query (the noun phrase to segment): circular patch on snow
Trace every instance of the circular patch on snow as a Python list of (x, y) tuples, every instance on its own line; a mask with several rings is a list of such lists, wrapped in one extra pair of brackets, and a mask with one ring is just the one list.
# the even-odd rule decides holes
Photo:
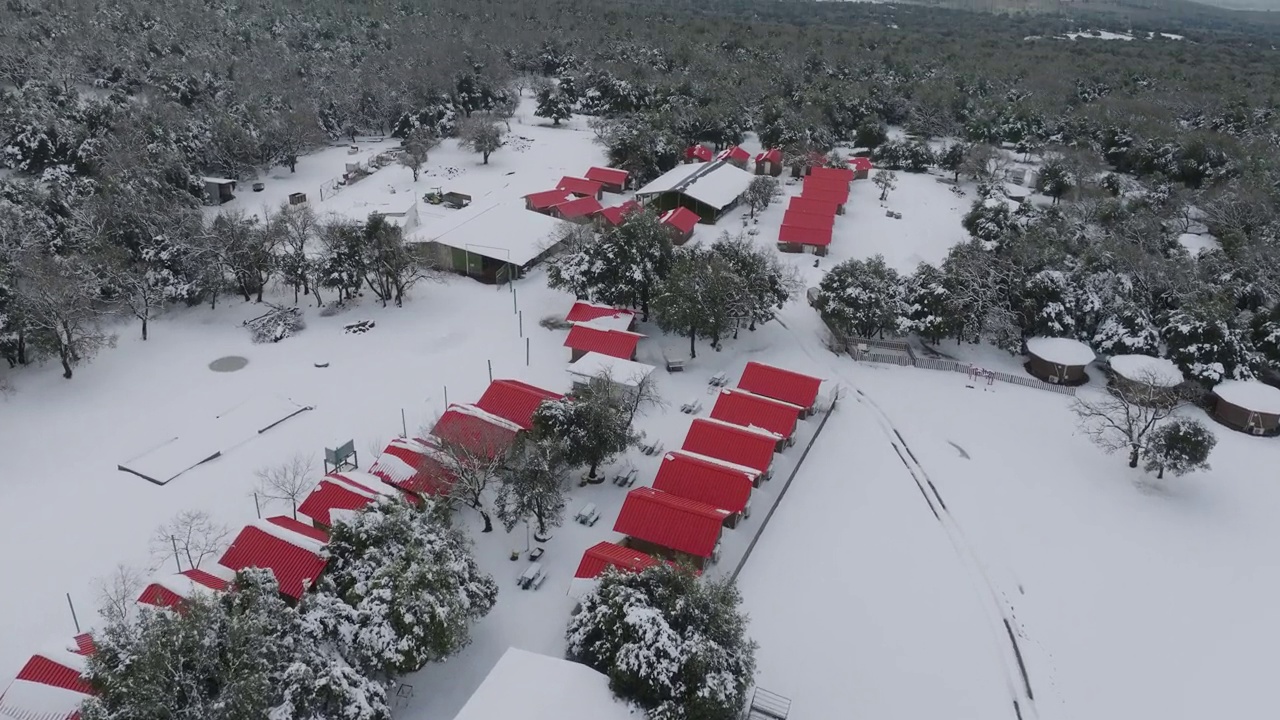
[(240, 356), (225, 356), (215, 360), (208, 365), (209, 369), (215, 372), (233, 372), (243, 369), (248, 363), (247, 358)]

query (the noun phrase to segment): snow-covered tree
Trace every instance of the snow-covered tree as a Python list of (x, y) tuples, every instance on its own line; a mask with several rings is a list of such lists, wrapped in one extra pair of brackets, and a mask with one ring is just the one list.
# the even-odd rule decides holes
[(754, 331), (757, 324), (768, 322), (774, 318), (776, 312), (799, 293), (802, 283), (794, 266), (782, 262), (776, 252), (756, 244), (744, 235), (731, 236), (726, 231), (712, 246), (713, 253), (725, 260), (740, 282), (739, 298), (735, 303), (735, 314), (749, 317), (749, 330)]
[(440, 143), (441, 139), (430, 126), (421, 126), (409, 133), (403, 140), (398, 162), (411, 170), (414, 182), (418, 181), (422, 167), (428, 160), (430, 152)]
[(1168, 357), (1175, 362), (1184, 373), (1208, 385), (1212, 385), (1227, 379), (1245, 380), (1253, 377), (1252, 367), (1256, 360), (1255, 354), (1242, 332), (1220, 317), (1215, 316), (1205, 309), (1195, 307), (1171, 313), (1163, 325), (1161, 335), (1166, 344)]
[(471, 553), (470, 540), (452, 524), (444, 508), (430, 502), (420, 509), (397, 498), (383, 497), (359, 511), (335, 519), (327, 548), (328, 566), (305, 610), (308, 620), (316, 624), (351, 664), (369, 675), (385, 678), (450, 658), (470, 642), (470, 625), (486, 615), (495, 603), (498, 589), (492, 578), (479, 570)]
[(1029, 277), (1020, 291), (1022, 328), (1027, 336), (1076, 337), (1083, 338), (1086, 322), (1087, 303), (1084, 293), (1073, 275), (1057, 270), (1043, 270)]
[(74, 367), (93, 358), (99, 350), (115, 345), (115, 336), (107, 332), (104, 320), (108, 313), (101, 303), (102, 277), (82, 258), (67, 259), (50, 256), (39, 250), (29, 250), (15, 256), (11, 271), (15, 280), (15, 305), (32, 345), (56, 355), (61, 362), (64, 378), (72, 379)]
[(1147, 460), (1144, 467), (1149, 472), (1157, 472), (1157, 479), (1162, 479), (1166, 470), (1178, 476), (1194, 471), (1209, 469), (1208, 458), (1217, 441), (1211, 430), (1202, 423), (1191, 418), (1178, 417), (1153, 431), (1144, 453)]
[(700, 336), (711, 341), (715, 348), (737, 318), (749, 316), (750, 310), (742, 300), (744, 296), (743, 281), (736, 275), (726, 259), (712, 250), (698, 246), (690, 246), (678, 252), (653, 301), (653, 307), (659, 327), (664, 331), (688, 336), (690, 340), (690, 356), (696, 358), (696, 339)]
[(783, 193), (776, 178), (767, 175), (763, 175), (755, 178), (751, 181), (743, 195), (743, 199), (750, 209), (752, 219), (759, 212), (763, 211), (777, 198)]
[(1105, 355), (1142, 354), (1155, 356), (1160, 354), (1160, 332), (1149, 314), (1130, 302), (1124, 301), (1112, 306), (1099, 324), (1089, 344)]
[(243, 212), (220, 212), (211, 223), (210, 234), (220, 238), (220, 261), (235, 280), (236, 286), (246, 302), (263, 302), (263, 293), (276, 268), (278, 236), (254, 217), (246, 217)]
[(537, 538), (546, 538), (550, 528), (561, 526), (567, 502), (568, 486), (568, 465), (559, 438), (535, 437), (526, 434), (513, 452), (513, 458), (499, 479), (495, 501), (496, 513), (504, 528), (510, 533), (519, 522), (534, 521)]
[(420, 280), (430, 277), (428, 270), (422, 260), (404, 241), (401, 227), (389, 223), (381, 214), (371, 214), (363, 227), (363, 248), (366, 254), (363, 263), (366, 283), (385, 308), (390, 300), (398, 307), (402, 306), (406, 292)]
[(955, 334), (959, 325), (956, 318), (951, 315), (951, 301), (943, 272), (937, 267), (927, 263), (920, 263), (914, 274), (904, 281), (903, 301), (905, 309), (901, 325), (903, 331), (916, 333), (936, 345), (944, 338)]
[(1261, 360), (1274, 369), (1280, 369), (1280, 305), (1268, 311), (1260, 312), (1253, 318), (1250, 324), (1250, 339)]
[(940, 168), (953, 174), (953, 181), (958, 183), (960, 174), (964, 166), (966, 155), (968, 150), (967, 146), (961, 143), (952, 143), (945, 148), (938, 156), (938, 164)]
[(1154, 376), (1131, 378), (1136, 381), (1110, 386), (1105, 394), (1076, 396), (1072, 409), (1079, 419), (1079, 429), (1108, 454), (1123, 450), (1127, 451), (1129, 467), (1137, 467), (1141, 453), (1147, 448), (1152, 436), (1182, 403), (1183, 399), (1176, 389), (1163, 387)]
[(973, 204), (970, 210), (962, 220), (962, 225), (973, 238), (983, 242), (988, 249), (995, 249), (1003, 245), (1007, 235), (1015, 229), (1016, 222), (1007, 203), (999, 197), (979, 198)]
[(293, 289), (295, 296), (294, 303), (298, 303), (300, 295), (310, 295), (314, 293), (318, 308), (322, 303), (319, 291), (318, 264), (312, 257), (313, 246), (318, 240), (320, 226), (315, 214), (309, 204), (292, 205), (285, 202), (270, 219), (274, 232), (279, 239), (277, 264), (281, 281)]
[(462, 124), (459, 135), (461, 146), (482, 155), (483, 163), (487, 165), (490, 155), (504, 145), (503, 134), (503, 125), (490, 117), (479, 115), (470, 118)]
[(340, 302), (357, 297), (367, 274), (367, 256), (366, 237), (360, 224), (337, 216), (322, 221), (318, 230), (321, 249), (317, 264), (317, 281), (320, 286), (337, 290)]
[(868, 260), (850, 260), (840, 263), (824, 276), (819, 286), (819, 294), (814, 306), (834, 329), (847, 335), (870, 337), (897, 328), (905, 311), (902, 281), (895, 270), (886, 265), (883, 256), (878, 255)]
[(1036, 189), (1053, 199), (1054, 204), (1058, 203), (1062, 196), (1072, 188), (1070, 171), (1060, 160), (1050, 159), (1043, 164), (1036, 178)]
[(569, 119), (572, 115), (572, 98), (561, 89), (559, 85), (549, 82), (545, 82), (535, 89), (535, 97), (537, 104), (535, 111), (536, 116), (551, 119), (554, 126), (559, 126), (561, 121)]
[(599, 467), (627, 449), (636, 439), (631, 427), (627, 406), (623, 404), (611, 378), (599, 377), (591, 380), (586, 391), (578, 393), (577, 397), (543, 402), (532, 417), (533, 428), (531, 434), (535, 441), (553, 447), (561, 460), (569, 467), (588, 467), (588, 478), (595, 478)]
[(916, 141), (887, 141), (876, 147), (871, 156), (876, 166), (888, 170), (904, 170), (908, 172), (924, 172), (936, 163), (937, 159), (933, 152), (926, 144)]
[(649, 320), (649, 306), (656, 290), (669, 271), (674, 253), (669, 229), (659, 222), (657, 214), (647, 211), (628, 213), (620, 226), (606, 230), (597, 240), (585, 242), (554, 259), (548, 269), (548, 285), (553, 288), (569, 290), (580, 298), (617, 306), (641, 308), (643, 320)]
[(879, 199), (882, 202), (886, 201), (891, 191), (897, 188), (897, 174), (891, 170), (882, 170), (877, 172), (873, 178), (873, 182), (881, 191)]
[(635, 702), (654, 720), (738, 720), (754, 677), (756, 644), (746, 636), (747, 617), (740, 609), (740, 593), (729, 580), (700, 580), (689, 570), (660, 563), (640, 573), (607, 570), (594, 590), (582, 599), (580, 610), (571, 620), (567, 631), (569, 656), (609, 675), (611, 689), (621, 698)]

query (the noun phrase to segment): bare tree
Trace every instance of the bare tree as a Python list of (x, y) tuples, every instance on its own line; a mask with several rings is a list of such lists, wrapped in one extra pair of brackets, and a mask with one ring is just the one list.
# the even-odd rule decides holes
[(961, 171), (978, 182), (988, 183), (1003, 179), (1005, 170), (1008, 164), (1008, 158), (996, 147), (986, 144), (976, 144), (970, 147), (961, 166)]
[(203, 562), (220, 554), (227, 547), (230, 530), (227, 526), (214, 522), (207, 512), (197, 510), (189, 510), (181, 512), (155, 530), (150, 541), (150, 550), (154, 563), (154, 569), (159, 569), (172, 560), (179, 568), (185, 561), (186, 569), (198, 569)]
[(371, 215), (363, 230), (365, 257), (363, 265), (365, 282), (385, 308), (389, 300), (402, 307), (405, 293), (420, 280), (442, 277), (406, 244), (400, 227), (387, 222), (381, 215)]
[(753, 178), (743, 196), (750, 210), (751, 218), (755, 217), (756, 213), (764, 210), (778, 197), (783, 193), (776, 178), (767, 175)]
[(296, 520), (298, 504), (313, 489), (317, 482), (313, 475), (313, 458), (304, 454), (297, 454), (287, 461), (280, 464), (260, 469), (254, 473), (258, 481), (257, 491), (261, 497), (269, 501), (289, 503), (292, 515)]
[(496, 151), (504, 145), (502, 125), (491, 117), (484, 115), (475, 115), (464, 123), (460, 132), (460, 145), (482, 155), (483, 163), (487, 165), (492, 152)]
[(273, 232), (277, 236), (280, 253), (277, 263), (283, 281), (294, 289), (296, 305), (300, 296), (314, 294), (319, 308), (323, 303), (320, 294), (316, 263), (312, 261), (308, 253), (318, 237), (318, 222), (315, 214), (309, 205), (291, 205), (285, 202), (272, 218)]
[[(492, 532), (493, 528), (491, 516), (486, 503), (486, 492), (509, 468), (509, 459), (505, 449), (476, 447), (470, 447), (462, 443), (442, 441), (435, 437), (434, 442), (444, 457), (447, 469), (454, 478), (447, 495), (450, 501), (463, 504), (479, 513), (484, 523), (483, 532)], [(429, 430), (425, 429), (419, 434), (423, 437), (431, 437)]]
[(421, 127), (412, 132), (403, 142), (399, 163), (412, 171), (414, 183), (418, 181), (422, 166), (427, 162), (430, 151), (440, 143), (440, 138), (427, 128)]
[(99, 613), (109, 624), (129, 619), (137, 608), (137, 600), (145, 581), (145, 577), (141, 570), (119, 563), (110, 575), (95, 579), (94, 586), (97, 594)]
[(64, 378), (72, 379), (74, 366), (93, 357), (101, 348), (114, 346), (116, 337), (103, 329), (102, 321), (109, 312), (99, 301), (102, 280), (92, 267), (79, 260), (55, 258), (38, 251), (28, 251), (18, 254), (15, 269), (17, 291), (17, 304), (35, 343), (43, 344), (57, 354), (62, 364)]
[(897, 176), (895, 172), (891, 171), (878, 171), (872, 181), (881, 191), (879, 199), (882, 202), (886, 201), (890, 192), (896, 188)]
[(1092, 398), (1077, 397), (1072, 408), (1079, 419), (1079, 429), (1108, 454), (1123, 450), (1128, 450), (1129, 467), (1136, 468), (1140, 457), (1153, 433), (1183, 402), (1182, 396), (1172, 388), (1162, 387), (1158, 374), (1154, 372), (1142, 372), (1127, 381), (1114, 384), (1105, 394)]

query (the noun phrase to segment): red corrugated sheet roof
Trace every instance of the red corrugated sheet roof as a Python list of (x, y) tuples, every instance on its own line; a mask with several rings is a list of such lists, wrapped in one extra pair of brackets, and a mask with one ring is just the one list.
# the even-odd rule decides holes
[(174, 580), (154, 582), (145, 587), (138, 597), (137, 602), (158, 607), (177, 607), (190, 598), (190, 590), (200, 587), (219, 592), (224, 591), (230, 585), (229, 581), (198, 568), (183, 571), (174, 576)]
[(531, 208), (535, 210), (545, 210), (568, 201), (572, 199), (572, 194), (564, 190), (557, 189), (533, 193), (525, 197)]
[(720, 536), (721, 528), (726, 513), (710, 505), (665, 493), (649, 487), (640, 487), (629, 491), (613, 529), (623, 534), (673, 550), (704, 558), (710, 557)]
[[(433, 496), (445, 494), (452, 488), (457, 478), (452, 466), (452, 461), (444, 451), (423, 440), (415, 439), (413, 444), (424, 450), (424, 454), (420, 457), (414, 473), (402, 479), (388, 479), (392, 475), (389, 463), (384, 466), (384, 475), (382, 479), (392, 486), (409, 493), (425, 496)], [(403, 476), (404, 472), (397, 472), (394, 477)], [(371, 471), (377, 468), (378, 462), (370, 468)]]
[(603, 210), (601, 203), (593, 196), (591, 197), (582, 197), (555, 205), (553, 211), (563, 219), (573, 219), (583, 217), (589, 217)]
[[(321, 574), (328, 560), (318, 553), (318, 545), (309, 545), (306, 541), (296, 542), (283, 539), (284, 530), (269, 531), (258, 526), (250, 525), (243, 529), (219, 561), (220, 564), (237, 572), (250, 567), (270, 569), (276, 577), (281, 593), (294, 599), (299, 599)], [(282, 528), (281, 523), (272, 523)]]
[(629, 171), (613, 168), (608, 168), (593, 166), (586, 172), (586, 178), (604, 184), (625, 186), (629, 176)]
[(704, 161), (708, 161), (712, 159), (713, 154), (710, 148), (699, 144), (688, 147), (685, 152), (685, 159), (694, 159)]
[(788, 211), (793, 210), (810, 214), (836, 216), (840, 204), (836, 202), (795, 196), (790, 199), (788, 207)]
[(749, 502), (754, 482), (760, 472), (742, 467), (736, 467), (711, 457), (685, 451), (671, 451), (664, 456), (652, 488), (681, 497), (702, 502), (730, 513), (740, 513)]
[(78, 654), (85, 656), (93, 655), (96, 651), (96, 645), (90, 633), (83, 633), (73, 637), (71, 646), (68, 649)]
[(317, 542), (323, 544), (328, 542), (328, 533), (311, 525), (287, 516), (275, 516), (266, 518), (267, 522), (290, 531), (300, 534)]
[(755, 160), (757, 162), (768, 162), (776, 164), (781, 163), (782, 159), (782, 154), (780, 150), (776, 148), (772, 148), (756, 155)]
[(737, 385), (744, 390), (806, 408), (813, 408), (823, 379), (753, 361), (748, 362)]
[(563, 176), (557, 185), (557, 189), (565, 190), (577, 195), (585, 197), (598, 197), (604, 187), (598, 182), (589, 179), (570, 176)]
[(7, 720), (79, 720), (81, 704), (88, 699), (89, 694), (41, 683), (15, 679), (7, 688), (0, 692), (0, 718)]
[(751, 428), (712, 418), (695, 418), (686, 436), (683, 446), (684, 450), (728, 461), (764, 472), (770, 468), (777, 442), (781, 438), (762, 428)]
[(744, 162), (752, 158), (750, 153), (739, 146), (735, 145), (724, 150), (719, 154), (718, 158), (734, 161), (739, 161)]
[(443, 475), (433, 461), (438, 451), (428, 444), (413, 438), (393, 438), (368, 470), (368, 474), (375, 477), (364, 477), (358, 480), (345, 473), (331, 473), (330, 477), (335, 476), (356, 488), (378, 494), (387, 494), (386, 485), (401, 490), (405, 499), (414, 504), (420, 501), (416, 493), (423, 493), (422, 488), (438, 486), (442, 483), (453, 484), (452, 474)]
[(869, 157), (853, 157), (848, 160), (848, 163), (854, 167), (855, 171), (869, 170), (873, 169), (873, 164)]
[(807, 228), (788, 225), (783, 225), (780, 229), (778, 242), (819, 247), (831, 245), (832, 239), (832, 228), (824, 229)]
[(298, 513), (307, 517), (321, 525), (332, 526), (330, 511), (337, 509), (344, 510), (357, 510), (366, 506), (376, 499), (376, 495), (363, 494), (356, 491), (347, 485), (323, 479), (311, 492), (298, 507)]
[(631, 310), (582, 301), (576, 301), (566, 316), (566, 321), (571, 323), (586, 322), (600, 318), (624, 315), (634, 317), (635, 313)]
[(782, 224), (798, 227), (820, 230), (831, 230), (834, 225), (835, 215), (813, 214), (794, 209), (788, 209), (784, 214)]
[(613, 206), (605, 208), (600, 211), (600, 216), (604, 218), (610, 226), (615, 226), (621, 225), (627, 215), (631, 213), (642, 209), (639, 203), (633, 200), (629, 200), (617, 206)]
[(848, 193), (847, 189), (842, 191), (831, 186), (817, 185), (811, 185), (806, 183), (801, 192), (801, 197), (805, 199), (810, 199), (840, 206), (846, 204), (848, 200)]
[(795, 405), (771, 399), (736, 388), (722, 388), (710, 415), (713, 418), (740, 425), (760, 427), (789, 438), (794, 432), (801, 408)]
[(816, 167), (811, 169), (810, 175), (807, 177), (823, 180), (829, 179), (835, 181), (847, 183), (851, 182), (854, 178), (855, 171), (847, 167), (836, 168), (824, 167)]
[(652, 556), (636, 550), (608, 542), (600, 542), (586, 550), (575, 574), (576, 578), (588, 579), (598, 577), (608, 567), (612, 566), (626, 571), (639, 572), (657, 563)]
[(543, 401), (560, 399), (564, 396), (517, 380), (507, 379), (499, 379), (492, 382), (475, 405), (481, 409), (508, 420), (525, 429), (531, 428), (532, 416)]
[(631, 359), (635, 353), (641, 334), (620, 330), (605, 330), (579, 323), (572, 326), (564, 345), (572, 349), (599, 353), (623, 359)]
[(445, 444), (453, 445), (479, 458), (492, 458), (504, 453), (510, 447), (521, 427), (472, 405), (462, 404), (452, 404), (432, 428), (431, 434)]
[(693, 230), (700, 221), (698, 214), (693, 211), (683, 207), (679, 207), (665, 213), (659, 218), (661, 222), (685, 234), (692, 232)]
[(18, 673), (15, 679), (59, 688), (88, 695), (93, 694), (91, 686), (80, 677), (83, 669), (82, 664), (77, 666), (55, 659), (44, 654), (36, 654), (31, 657)]

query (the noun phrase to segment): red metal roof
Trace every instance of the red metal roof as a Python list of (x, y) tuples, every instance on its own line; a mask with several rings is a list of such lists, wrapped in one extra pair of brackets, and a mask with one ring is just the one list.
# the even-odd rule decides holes
[(819, 230), (828, 230), (834, 227), (835, 215), (813, 214), (790, 208), (785, 212), (782, 224), (797, 227)]
[(552, 210), (560, 217), (564, 219), (573, 219), (583, 217), (589, 217), (603, 210), (601, 203), (593, 196), (591, 197), (581, 197), (555, 205)]
[(535, 210), (545, 210), (568, 201), (572, 199), (572, 194), (562, 189), (560, 189), (537, 192), (526, 196), (525, 197), (530, 207)]
[(685, 154), (685, 159), (694, 159), (702, 161), (711, 161), (713, 154), (711, 149), (703, 145), (697, 144), (686, 149)]
[(674, 228), (680, 232), (686, 234), (692, 232), (701, 219), (698, 214), (693, 211), (683, 207), (679, 207), (664, 213), (661, 217), (659, 221)]
[(96, 651), (96, 645), (90, 633), (83, 633), (73, 637), (71, 646), (68, 649), (78, 654), (85, 656), (93, 655)]
[(604, 184), (621, 186), (625, 185), (629, 176), (629, 171), (613, 168), (608, 168), (593, 166), (586, 172), (586, 178), (593, 181)]
[(267, 522), (290, 531), (300, 534), (317, 542), (323, 544), (328, 542), (328, 533), (311, 525), (302, 522), (287, 516), (274, 516), (265, 519)]
[(740, 513), (749, 502), (754, 482), (760, 472), (743, 467), (736, 468), (717, 459), (685, 451), (671, 451), (664, 456), (652, 488), (681, 497), (702, 502), (730, 513)]
[(442, 442), (453, 445), (480, 458), (493, 458), (505, 452), (510, 447), (521, 428), (517, 425), (472, 405), (462, 404), (452, 404), (432, 428), (431, 434)]
[(683, 446), (684, 450), (724, 460), (765, 472), (770, 468), (777, 442), (780, 438), (760, 428), (753, 429), (716, 419), (706, 418), (695, 418), (686, 436)]
[(740, 425), (760, 427), (788, 438), (793, 435), (802, 407), (768, 398), (735, 388), (722, 388), (710, 415), (713, 418)]
[(616, 226), (621, 225), (626, 215), (642, 209), (639, 203), (633, 200), (628, 200), (620, 205), (604, 208), (600, 211), (600, 215), (612, 226)]
[(81, 704), (90, 697), (83, 693), (40, 683), (15, 679), (10, 684), (8, 688), (0, 692), (0, 718), (7, 720), (79, 720)]
[(183, 571), (175, 576), (182, 579), (171, 583), (161, 582), (154, 582), (146, 586), (137, 598), (137, 602), (158, 607), (176, 607), (189, 599), (189, 593), (184, 589), (184, 585), (194, 588), (198, 586), (220, 592), (225, 590), (231, 584), (224, 579), (197, 568)]
[(829, 180), (847, 183), (853, 181), (855, 173), (853, 169), (846, 167), (835, 168), (825, 167), (813, 167), (808, 177), (823, 180)]
[(788, 212), (792, 210), (815, 215), (823, 215), (836, 216), (839, 205), (837, 202), (794, 196), (789, 201)]
[[(321, 574), (328, 561), (318, 553), (318, 545), (308, 547), (305, 541), (297, 543), (283, 539), (284, 529), (272, 532), (255, 525), (249, 525), (243, 529), (219, 561), (220, 564), (237, 572), (250, 567), (256, 567), (271, 570), (276, 578), (282, 594), (298, 600)], [(286, 526), (280, 523), (271, 522), (281, 528)]]
[(298, 512), (321, 525), (332, 526), (330, 511), (337, 509), (346, 510), (358, 510), (373, 502), (376, 496), (372, 497), (357, 492), (349, 486), (323, 479), (311, 492), (298, 507)]
[(543, 401), (560, 399), (564, 396), (517, 380), (507, 379), (500, 379), (492, 381), (480, 399), (476, 402), (476, 406), (490, 413), (506, 419), (527, 430), (531, 428), (532, 416)]
[[(15, 679), (50, 686), (88, 695), (93, 695), (92, 687), (85, 681), (81, 679), (82, 667), (77, 667), (44, 654), (34, 654), (18, 673)], [(68, 652), (71, 657), (76, 657)]]
[(608, 567), (612, 566), (626, 571), (639, 572), (657, 563), (653, 557), (645, 553), (608, 542), (600, 542), (586, 550), (575, 574), (576, 578), (588, 579), (598, 577)]
[(848, 163), (854, 167), (855, 171), (869, 170), (873, 168), (873, 164), (869, 157), (853, 157), (848, 160)]
[(724, 150), (719, 154), (718, 158), (734, 161), (740, 161), (744, 162), (751, 159), (751, 154), (739, 146), (735, 145)]
[(782, 154), (780, 150), (776, 148), (772, 148), (760, 153), (755, 156), (755, 162), (770, 162), (776, 164), (781, 163), (782, 159)]
[(631, 359), (635, 353), (641, 334), (619, 330), (604, 330), (577, 322), (571, 329), (564, 345), (572, 349), (599, 353), (623, 359)]
[(566, 321), (571, 323), (586, 322), (603, 317), (611, 317), (619, 315), (627, 315), (634, 318), (635, 313), (631, 310), (582, 301), (576, 301), (566, 316)]
[(806, 408), (814, 407), (822, 379), (769, 365), (752, 361), (746, 365), (737, 386), (752, 393)]
[(602, 184), (589, 179), (570, 176), (563, 176), (557, 185), (558, 189), (565, 190), (579, 196), (598, 198), (603, 189)]
[(818, 247), (831, 245), (832, 240), (832, 229), (830, 228), (824, 230), (787, 225), (783, 225), (780, 229), (778, 242), (783, 243), (805, 245)]
[(726, 513), (708, 504), (676, 496), (646, 486), (629, 491), (613, 529), (623, 534), (673, 550), (705, 558), (710, 557), (720, 536), (721, 528)]
[(402, 491), (406, 500), (415, 504), (419, 502), (418, 493), (425, 493), (424, 488), (439, 486), (443, 482), (452, 485), (453, 475), (442, 475), (439, 468), (432, 464), (433, 456), (439, 452), (422, 441), (414, 438), (393, 438), (367, 471), (374, 478), (366, 477), (356, 480), (347, 473), (331, 473), (329, 477), (336, 477), (359, 490), (365, 490), (378, 494), (386, 494), (384, 486), (391, 486)]
[(826, 185), (806, 183), (802, 189), (801, 194), (801, 198), (808, 199), (841, 206), (848, 202), (848, 189), (842, 191), (837, 187)]
[[(396, 473), (392, 473), (392, 463), (383, 463), (381, 478), (388, 484), (410, 494), (426, 496), (434, 496), (448, 493), (457, 479), (449, 457), (444, 451), (423, 440), (415, 439), (411, 441), (425, 452), (419, 458), (413, 474), (406, 474), (397, 462)], [(379, 462), (370, 467), (371, 472), (378, 468)]]
[(144, 588), (137, 599), (138, 603), (149, 605), (162, 608), (167, 608), (179, 606), (186, 601), (186, 598), (158, 583), (151, 583)]

